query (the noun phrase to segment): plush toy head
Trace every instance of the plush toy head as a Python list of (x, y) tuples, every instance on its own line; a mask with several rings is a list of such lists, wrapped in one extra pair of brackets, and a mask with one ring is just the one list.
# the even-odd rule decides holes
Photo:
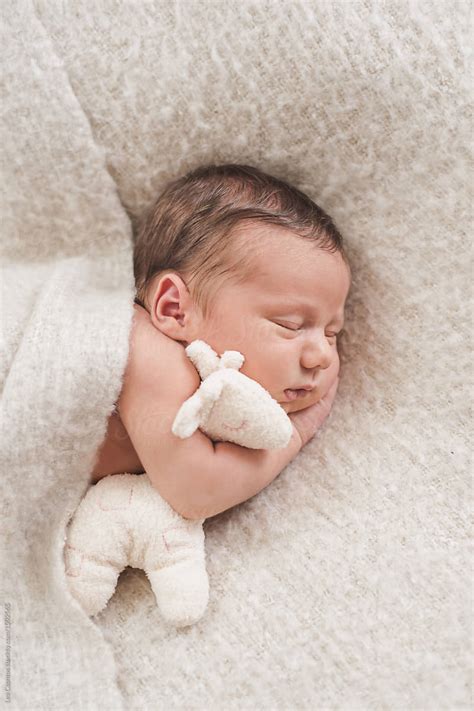
[(197, 391), (183, 403), (176, 416), (172, 426), (172, 433), (183, 439), (192, 435), (198, 428), (215, 441), (229, 441), (248, 448), (261, 449), (274, 449), (286, 447), (292, 435), (292, 423), (285, 411), (271, 395), (258, 383), (239, 371), (245, 359), (243, 355), (237, 351), (225, 351), (220, 358), (208, 344), (200, 340), (195, 340), (186, 347), (185, 352), (198, 371), (202, 381)]

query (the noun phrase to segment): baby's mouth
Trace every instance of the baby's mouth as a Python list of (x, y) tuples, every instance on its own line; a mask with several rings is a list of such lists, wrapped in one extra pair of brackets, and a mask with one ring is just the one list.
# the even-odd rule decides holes
[(285, 396), (287, 400), (292, 401), (296, 399), (302, 398), (309, 394), (309, 390), (300, 389), (296, 390), (290, 389), (286, 389), (284, 392)]

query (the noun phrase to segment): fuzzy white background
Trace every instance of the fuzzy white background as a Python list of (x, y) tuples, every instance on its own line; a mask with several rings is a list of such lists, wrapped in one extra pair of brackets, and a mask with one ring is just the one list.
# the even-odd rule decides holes
[[(4, 291), (2, 321), (5, 338), (3, 376), (6, 417), (2, 463), (2, 497), (6, 536), (2, 597), (11, 604), (12, 709), (162, 709), (300, 711), (315, 709), (422, 711), (471, 708), (471, 558), (472, 284), (471, 2), (462, 0), (172, 0), (148, 2), (19, 0), (3, 6), (4, 128)], [(211, 594), (208, 612), (196, 626), (177, 632), (163, 625), (144, 573), (127, 568), (107, 609), (92, 623), (70, 602), (60, 573), (64, 524), (83, 494), (95, 450), (102, 438), (125, 368), (133, 296), (131, 246), (135, 223), (167, 180), (208, 161), (250, 163), (298, 185), (332, 216), (344, 236), (354, 275), (342, 345), (341, 381), (332, 414), (316, 437), (267, 489), (251, 500), (204, 523)]]

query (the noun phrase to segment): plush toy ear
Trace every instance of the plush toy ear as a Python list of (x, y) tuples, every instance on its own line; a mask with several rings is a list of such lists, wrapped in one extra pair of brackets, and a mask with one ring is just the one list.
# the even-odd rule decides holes
[(220, 358), (219, 369), (228, 368), (234, 369), (238, 371), (241, 367), (245, 359), (243, 355), (239, 352), (230, 350), (224, 352)]
[(199, 391), (186, 400), (180, 408), (176, 416), (172, 425), (172, 433), (183, 439), (191, 436), (199, 426), (201, 421), (201, 415), (203, 407), (203, 400)]
[(212, 373), (218, 369), (220, 360), (216, 352), (205, 342), (199, 339), (192, 342), (185, 348), (185, 352), (197, 370), (202, 380), (204, 380)]
[(201, 385), (195, 393), (183, 403), (176, 416), (172, 426), (172, 433), (183, 439), (192, 435), (200, 425), (206, 422), (213, 406), (220, 396), (222, 391), (223, 385), (222, 381), (210, 378), (200, 384)]

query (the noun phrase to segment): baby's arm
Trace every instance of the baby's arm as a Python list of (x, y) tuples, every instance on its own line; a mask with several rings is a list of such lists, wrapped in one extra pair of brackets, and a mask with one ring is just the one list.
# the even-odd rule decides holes
[(172, 508), (186, 518), (197, 519), (212, 516), (253, 496), (270, 483), (302, 447), (296, 427), (288, 447), (277, 450), (252, 450), (227, 442), (215, 443), (198, 429), (191, 437), (181, 439), (172, 433), (172, 424), (182, 403), (192, 395), (200, 385), (200, 377), (181, 345), (159, 333), (142, 314), (136, 312), (133, 321), (129, 355), (118, 407), (120, 416), (140, 460), (153, 485)]
[[(185, 518), (195, 520), (213, 516), (252, 497), (269, 484), (296, 455), (302, 447), (301, 438), (295, 426), (288, 446), (277, 450), (250, 449), (228, 442), (213, 443), (202, 431), (196, 430), (191, 437), (181, 439), (172, 433), (172, 423), (182, 403), (196, 391), (200, 381), (196, 372), (197, 384), (192, 375), (193, 365), (188, 361), (179, 361), (176, 353), (165, 378), (158, 373), (152, 379), (134, 371), (129, 360), (119, 404), (120, 415), (142, 464), (152, 484), (171, 507)], [(162, 365), (165, 357), (162, 352)]]
[(215, 443), (215, 456), (213, 462), (213, 470), (209, 471), (206, 480), (206, 490), (202, 485), (202, 481), (196, 480), (197, 489), (192, 494), (189, 504), (190, 518), (206, 518), (215, 515), (252, 497), (272, 482), (307, 442), (311, 439), (330, 413), (337, 389), (339, 379), (336, 379), (327, 392), (318, 402), (305, 409), (289, 415), (293, 425), (293, 433), (289, 443), (285, 448), (274, 450), (254, 450), (226, 442)]
[(153, 485), (172, 508), (186, 518), (197, 519), (213, 516), (252, 497), (273, 481), (320, 426), (330, 409), (314, 406), (301, 411), (307, 413), (303, 426), (300, 412), (289, 416), (293, 421), (293, 433), (288, 446), (277, 450), (250, 449), (228, 442), (214, 443), (198, 429), (190, 438), (180, 439), (173, 434), (171, 428), (175, 417), (183, 402), (195, 392), (200, 383), (199, 375), (187, 357), (181, 345), (157, 333), (152, 324), (139, 316), (134, 320), (129, 357), (119, 404), (120, 416), (141, 462)]
[(188, 512), (187, 518), (196, 519), (207, 518), (218, 514), (251, 498), (272, 482), (301, 449), (302, 443), (297, 429), (293, 426), (293, 432), (287, 447), (273, 450), (259, 449), (251, 449), (228, 442), (217, 442), (214, 446), (214, 455), (211, 466), (201, 477), (194, 480), (193, 486), (186, 494), (186, 508)]

